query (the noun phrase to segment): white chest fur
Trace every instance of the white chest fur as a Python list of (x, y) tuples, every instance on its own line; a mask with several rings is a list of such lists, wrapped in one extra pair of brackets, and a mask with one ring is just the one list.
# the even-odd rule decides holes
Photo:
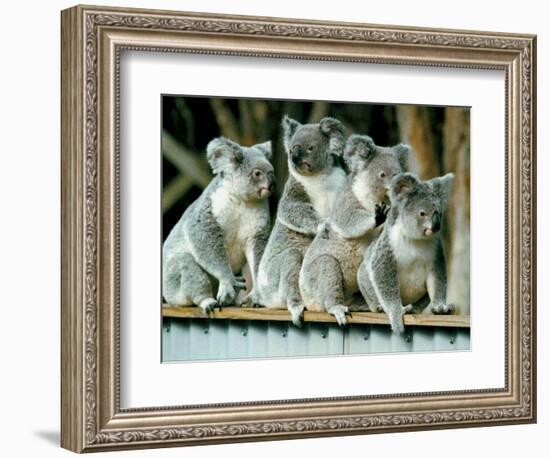
[(422, 298), (427, 292), (427, 279), (430, 271), (433, 258), (434, 244), (434, 240), (415, 240), (411, 239), (402, 233), (401, 228), (397, 225), (390, 230), (390, 242), (396, 261), (400, 287), (401, 297), (404, 305), (410, 304), (415, 302)]
[(368, 180), (367, 176), (367, 172), (365, 171), (355, 177), (352, 187), (352, 191), (359, 202), (364, 209), (374, 212), (377, 203), (372, 193), (365, 184)]
[(346, 175), (342, 168), (333, 167), (329, 173), (312, 176), (306, 176), (300, 175), (292, 170), (291, 173), (296, 180), (301, 183), (304, 187), (311, 201), (312, 205), (320, 217), (324, 218), (328, 217), (336, 196), (344, 188), (346, 181)]
[(211, 198), (213, 216), (222, 229), (224, 236), (224, 244), (231, 268), (235, 273), (241, 269), (244, 265), (246, 260), (245, 256), (247, 243), (251, 241), (262, 228), (269, 224), (269, 210), (267, 200), (250, 203), (243, 202), (230, 193), (228, 189), (222, 185), (212, 193)]

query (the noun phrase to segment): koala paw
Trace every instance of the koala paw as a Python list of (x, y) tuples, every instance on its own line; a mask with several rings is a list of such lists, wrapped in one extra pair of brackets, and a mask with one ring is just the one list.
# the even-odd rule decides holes
[(375, 205), (375, 222), (376, 226), (378, 226), (384, 223), (387, 217), (388, 212), (390, 207), (388, 206), (384, 203), (380, 203)]
[(384, 311), (380, 304), (368, 304), (368, 308), (370, 312), (377, 313), (381, 313)]
[(242, 307), (251, 307), (255, 308), (257, 307), (261, 307), (261, 301), (259, 293), (254, 289), (252, 291), (243, 298), (239, 305)]
[(209, 316), (214, 310), (217, 305), (217, 301), (213, 298), (207, 298), (205, 299), (204, 299), (198, 304), (204, 315)]
[(398, 335), (403, 335), (405, 330), (403, 318), (403, 314), (411, 313), (413, 310), (413, 305), (410, 304), (406, 306), (400, 306), (390, 310), (387, 314), (390, 322), (391, 328), (394, 333)]
[(326, 311), (331, 314), (335, 317), (335, 318), (340, 327), (345, 327), (347, 324), (347, 315), (351, 316), (351, 312), (350, 312), (348, 307), (343, 305), (336, 305), (331, 307)]
[(303, 321), (303, 315), (305, 307), (303, 304), (296, 304), (292, 305), (289, 305), (288, 309), (291, 315), (291, 318), (294, 325), (298, 327), (302, 327)]
[(432, 304), (430, 308), (432, 313), (435, 314), (453, 314), (455, 310), (455, 308), (454, 304)]
[(226, 282), (222, 283), (220, 282), (217, 295), (217, 302), (220, 309), (225, 306), (235, 303), (235, 298), (236, 300), (237, 293), (233, 284)]

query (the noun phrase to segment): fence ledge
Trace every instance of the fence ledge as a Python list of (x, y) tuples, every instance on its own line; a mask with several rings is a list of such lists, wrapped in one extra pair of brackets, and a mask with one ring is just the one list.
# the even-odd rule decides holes
[[(289, 312), (285, 310), (262, 308), (232, 307), (225, 307), (220, 310), (216, 309), (209, 317), (205, 316), (199, 307), (176, 307), (164, 304), (162, 308), (162, 317), (173, 318), (219, 319), (242, 320), (273, 321), (292, 321)], [(470, 316), (452, 315), (414, 314), (408, 314), (404, 316), (404, 325), (459, 328), (470, 328)], [(354, 312), (348, 318), (348, 322), (352, 324), (380, 324), (385, 325), (389, 324), (386, 313)], [(304, 322), (337, 322), (333, 316), (325, 312), (304, 311)]]

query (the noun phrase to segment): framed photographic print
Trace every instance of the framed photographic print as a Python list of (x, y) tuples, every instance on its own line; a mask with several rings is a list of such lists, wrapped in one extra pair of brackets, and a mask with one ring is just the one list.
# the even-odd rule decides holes
[(526, 35), (84, 6), (62, 11), (62, 447), (79, 452), (534, 422), (536, 418), (536, 263), (535, 36)]
[[(412, 351), (469, 350), (469, 298), (470, 237), (469, 216), (469, 107), (443, 107), (262, 99), (162, 95), (163, 213), (162, 291), (164, 300), (162, 362), (223, 359), (353, 354)], [(376, 205), (390, 204), (391, 176), (414, 170), (415, 176), (438, 181), (446, 172), (454, 174), (454, 190), (443, 210), (439, 196), (424, 196), (420, 202), (408, 204), (423, 212), (434, 211), (420, 222), (421, 235), (414, 240), (442, 243), (447, 254), (435, 268), (448, 275), (445, 305), (457, 309), (432, 312), (426, 289), (413, 286), (422, 283), (423, 262), (414, 254), (417, 243), (405, 249), (417, 274), (404, 274), (411, 266), (403, 266), (400, 282), (405, 282), (401, 303), (417, 305), (417, 313), (404, 316), (405, 322), (413, 325), (400, 335), (384, 324), (387, 319), (381, 303), (367, 305), (362, 292), (368, 295), (367, 272), (359, 271), (364, 252), (381, 233), (383, 224), (376, 224)], [(196, 253), (202, 246), (193, 246), (193, 239), (199, 237), (208, 251), (214, 248), (202, 234), (214, 230), (199, 220), (210, 208), (225, 241), (225, 250), (233, 274), (246, 276), (245, 285), (253, 291), (241, 291), (231, 306), (221, 306), (215, 286), (206, 276), (215, 267)], [(319, 127), (331, 122), (344, 131), (336, 153), (319, 158), (322, 149), (307, 158), (307, 146), (327, 137)], [(234, 163), (230, 161), (219, 171), (212, 153), (233, 155), (231, 148), (237, 148), (238, 154), (250, 155), (251, 162)], [(308, 231), (307, 211), (311, 203), (320, 217), (313, 230), (320, 234), (290, 231), (292, 227)], [(292, 195), (296, 189), (295, 178), (312, 197), (303, 202)], [(415, 230), (416, 222), (395, 221), (394, 230)], [(426, 238), (423, 231), (439, 225), (445, 234)], [(247, 250), (247, 244), (261, 244), (257, 262)], [(241, 148), (242, 143), (262, 150), (261, 161), (252, 160), (259, 152)], [(317, 231), (321, 218), (327, 218), (327, 228)], [(249, 231), (239, 248), (238, 232)], [(191, 160), (200, 173), (189, 176)], [(285, 212), (300, 205), (304, 208), (294, 215)], [(229, 220), (224, 211), (238, 215), (236, 222)], [(326, 193), (333, 209), (323, 208)], [(305, 156), (300, 160), (301, 142), (305, 142)], [(414, 136), (416, 129), (423, 132), (421, 139)], [(214, 180), (207, 169), (211, 168), (216, 171)], [(345, 306), (349, 314), (337, 315)], [(391, 273), (381, 272), (381, 277), (391, 277)], [(257, 228), (249, 232), (251, 220)], [(399, 142), (404, 137), (412, 146)], [(449, 219), (441, 226), (441, 217)]]

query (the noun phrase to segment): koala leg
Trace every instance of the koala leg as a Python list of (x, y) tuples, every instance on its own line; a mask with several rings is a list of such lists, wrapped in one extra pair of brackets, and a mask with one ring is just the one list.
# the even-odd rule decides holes
[(293, 324), (299, 327), (302, 326), (303, 313), (305, 308), (299, 289), (299, 274), (303, 258), (302, 253), (298, 250), (290, 249), (283, 252), (278, 256), (280, 265), (279, 291), (279, 295), (286, 300), (287, 308), (290, 312)]
[(214, 298), (212, 288), (212, 283), (209, 276), (196, 262), (191, 254), (186, 253), (173, 256), (168, 262), (163, 274), (163, 294), (166, 301), (172, 305), (197, 305), (206, 313), (211, 312), (218, 303)]
[[(359, 288), (365, 300), (366, 304), (366, 308), (370, 311), (375, 313), (379, 313), (384, 311), (375, 292), (374, 287), (370, 279), (367, 271), (366, 262), (362, 262), (358, 270), (358, 282)], [(362, 311), (365, 309), (362, 307), (356, 309)]]
[(427, 276), (427, 289), (431, 301), (430, 306), (424, 311), (436, 314), (451, 314), (455, 312), (455, 308), (454, 304), (447, 304), (446, 296), (447, 288), (446, 262), (441, 242), (438, 241), (433, 264)]
[(391, 254), (384, 256), (376, 256), (365, 260), (366, 275), (374, 291), (383, 310), (387, 315), (393, 332), (398, 335), (402, 335), (405, 329), (404, 324), (403, 315), (412, 312), (414, 306), (410, 305), (403, 306), (401, 299), (397, 270), (395, 260)]
[(321, 305), (326, 311), (334, 316), (338, 324), (342, 327), (346, 325), (347, 321), (346, 315), (350, 313), (348, 307), (344, 305), (344, 284), (342, 271), (338, 262), (333, 256), (327, 255), (321, 255), (314, 259), (302, 270), (303, 276), (302, 284), (307, 292), (307, 296), (311, 298), (315, 303)]

